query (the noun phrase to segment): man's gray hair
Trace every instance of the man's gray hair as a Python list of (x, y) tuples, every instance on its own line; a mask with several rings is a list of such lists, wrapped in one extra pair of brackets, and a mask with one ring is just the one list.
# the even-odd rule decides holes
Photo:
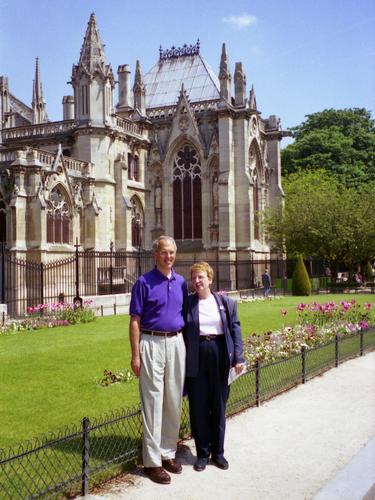
[(166, 241), (170, 242), (174, 246), (176, 251), (177, 251), (177, 246), (175, 240), (171, 237), (166, 235), (162, 235), (153, 241), (152, 249), (154, 253), (155, 252), (159, 250), (161, 240), (162, 241)]

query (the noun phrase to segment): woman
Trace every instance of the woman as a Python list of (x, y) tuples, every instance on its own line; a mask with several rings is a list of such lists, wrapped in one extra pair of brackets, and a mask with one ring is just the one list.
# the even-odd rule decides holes
[(186, 379), (186, 389), (189, 400), (191, 429), (195, 442), (197, 454), (197, 459), (194, 465), (195, 471), (203, 471), (206, 467), (210, 455), (214, 464), (221, 469), (228, 469), (229, 464), (224, 456), (225, 413), (229, 392), (228, 379), (229, 369), (233, 366), (237, 374), (242, 371), (244, 364), (240, 325), (238, 320), (236, 303), (228, 297), (214, 293), (210, 289), (213, 279), (213, 270), (207, 262), (195, 263), (191, 268), (191, 278), (193, 287), (196, 293), (188, 297), (186, 307), (185, 341), (187, 350)]

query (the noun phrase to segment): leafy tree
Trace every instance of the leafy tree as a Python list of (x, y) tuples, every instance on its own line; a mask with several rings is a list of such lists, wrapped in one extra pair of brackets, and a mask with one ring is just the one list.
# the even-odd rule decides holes
[(338, 176), (339, 180), (347, 186), (356, 186), (375, 180), (375, 123), (371, 116), (370, 112), (362, 108), (355, 108), (341, 110), (329, 109), (306, 116), (307, 120), (293, 129), (295, 141), (281, 152), (283, 174), (295, 173), (300, 169), (305, 171), (309, 170), (324, 169)]
[(299, 255), (294, 268), (292, 279), (292, 294), (295, 296), (307, 296), (311, 295), (311, 284), (309, 276), (306, 268), (304, 263), (302, 255)]
[(375, 182), (359, 186), (358, 188), (343, 186), (335, 176), (323, 170), (312, 171), (312, 170), (290, 174), (284, 182), (285, 200), (284, 207), (270, 208), (263, 213), (263, 221), (276, 251), (286, 251), (291, 256), (301, 253), (307, 257), (314, 256), (328, 261), (335, 275), (337, 263), (343, 262), (351, 269), (374, 258), (375, 254)]

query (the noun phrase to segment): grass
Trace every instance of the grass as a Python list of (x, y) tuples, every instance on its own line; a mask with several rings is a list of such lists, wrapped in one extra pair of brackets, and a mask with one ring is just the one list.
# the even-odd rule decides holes
[[(94, 381), (102, 376), (104, 369), (127, 369), (130, 365), (130, 347), (128, 339), (129, 316), (124, 315), (99, 318), (94, 323), (26, 332), (0, 336), (0, 380), (1, 384), (0, 401), (0, 448), (7, 447), (37, 435), (56, 430), (73, 423), (77, 424), (85, 416), (96, 417), (115, 409), (131, 406), (139, 402), (137, 381), (112, 385), (103, 389)], [(258, 333), (279, 328), (283, 324), (293, 324), (295, 320), (295, 308), (302, 298), (284, 297), (280, 300), (239, 304), (238, 308), (244, 338), (255, 331)], [(336, 300), (348, 299), (348, 295), (303, 297), (303, 302)], [(362, 304), (366, 302), (375, 302), (373, 295), (355, 295), (355, 299)], [(280, 309), (288, 309), (288, 315), (282, 318)]]

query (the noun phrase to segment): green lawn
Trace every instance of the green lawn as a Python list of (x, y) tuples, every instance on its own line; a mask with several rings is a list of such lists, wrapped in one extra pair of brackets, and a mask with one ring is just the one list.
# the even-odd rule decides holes
[[(138, 402), (138, 386), (136, 380), (129, 383), (117, 384), (103, 388), (94, 383), (102, 374), (105, 369), (115, 370), (128, 368), (130, 364), (130, 347), (128, 339), (128, 329), (129, 317), (125, 315), (99, 318), (93, 323), (61, 328), (39, 330), (31, 333), (22, 332), (12, 335), (0, 335), (0, 379), (1, 383), (0, 400), (0, 448), (24, 441), (36, 435), (58, 430), (69, 424), (77, 424), (85, 416), (98, 416), (115, 409), (129, 406)], [(239, 313), (244, 338), (254, 331), (258, 333), (278, 328), (283, 324), (292, 324), (295, 319), (295, 307), (302, 299), (286, 296), (280, 300), (239, 304)], [(316, 300), (320, 302), (355, 298), (359, 303), (370, 302), (375, 303), (375, 297), (370, 295), (335, 295), (304, 298), (304, 303)], [(282, 318), (280, 309), (288, 309), (288, 315)]]

